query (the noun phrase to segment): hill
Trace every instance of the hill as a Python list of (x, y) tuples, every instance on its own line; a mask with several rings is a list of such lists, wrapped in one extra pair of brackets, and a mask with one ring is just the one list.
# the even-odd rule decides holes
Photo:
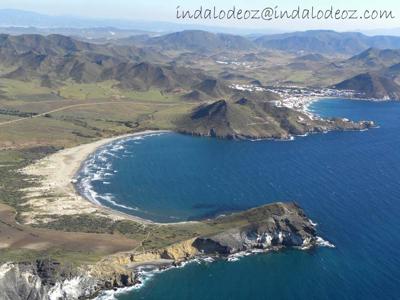
[(357, 75), (349, 79), (343, 81), (333, 86), (334, 88), (339, 89), (348, 90), (352, 90), (360, 94), (361, 97), (371, 98), (378, 99), (385, 99), (400, 100), (400, 86), (395, 83), (393, 79), (380, 73), (374, 73), (370, 72)]
[(302, 135), (312, 132), (321, 132), (331, 130), (362, 129), (372, 125), (367, 122), (356, 123), (339, 119), (331, 120), (313, 119), (303, 113), (284, 107), (277, 107), (271, 102), (254, 101), (243, 98), (236, 101), (231, 101), (221, 100), (201, 104), (193, 109), (190, 114), (183, 117), (176, 122), (177, 131), (188, 134), (223, 138), (240, 139), (246, 138), (249, 139), (288, 139), (295, 135)]
[[(119, 82), (118, 86), (141, 91), (147, 90), (153, 87), (164, 90), (168, 90), (176, 88), (189, 88), (193, 85), (198, 84), (207, 77), (200, 71), (176, 66), (172, 64), (163, 64), (162, 55), (149, 49), (145, 50), (131, 46), (119, 46), (107, 44), (93, 44), (76, 40), (70, 37), (55, 35), (44, 36), (38, 35), (24, 35), (18, 36), (0, 35), (0, 64), (8, 71), (0, 75), (5, 78), (27, 81), (45, 79), (46, 86), (57, 85), (69, 80), (79, 83), (90, 83), (108, 80), (115, 80)], [(147, 60), (155, 62), (150, 64)]]
[(368, 68), (374, 68), (379, 67), (381, 68), (390, 66), (396, 63), (400, 62), (400, 49), (386, 49), (370, 48), (352, 57), (345, 62), (346, 64), (350, 64), (353, 66)]
[(225, 50), (248, 50), (256, 48), (253, 42), (246, 38), (241, 36), (228, 34), (216, 34), (209, 32), (198, 30), (184, 30), (186, 31), (177, 32), (149, 39), (145, 44), (149, 46), (154, 46), (166, 50), (188, 50), (198, 52), (209, 52)]
[(208, 95), (214, 97), (214, 98), (223, 97), (230, 92), (231, 92), (231, 89), (220, 81), (220, 80), (209, 78), (194, 86), (193, 89)]
[(124, 62), (103, 70), (101, 76), (101, 80), (115, 80), (119, 81), (122, 88), (132, 89), (141, 91), (145, 91), (151, 88), (156, 88), (168, 91), (177, 88), (188, 88), (200, 82), (206, 77), (202, 72), (186, 68), (169, 65), (158, 65), (145, 62), (137, 63)]

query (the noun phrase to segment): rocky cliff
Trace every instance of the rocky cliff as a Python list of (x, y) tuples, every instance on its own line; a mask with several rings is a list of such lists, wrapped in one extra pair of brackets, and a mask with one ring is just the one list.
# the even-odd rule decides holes
[(19, 263), (7, 263), (0, 266), (0, 298), (3, 300), (21, 300), (25, 299), (34, 300), (63, 299), (75, 299), (92, 296), (98, 289), (96, 279), (87, 275), (83, 272), (78, 272), (78, 270), (68, 269), (53, 260), (45, 260), (37, 260), (33, 262)]
[(154, 249), (150, 251), (140, 252), (135, 251), (119, 253), (105, 258), (96, 264), (83, 268), (69, 267), (50, 260), (39, 260), (27, 263), (7, 263), (0, 266), (0, 283), (1, 299), (9, 300), (36, 299), (44, 300), (53, 299), (78, 299), (92, 297), (102, 290), (134, 285), (138, 281), (136, 269), (144, 265), (152, 265), (156, 268), (170, 266), (198, 257), (209, 256), (225, 257), (238, 252), (258, 249), (269, 250), (276, 250), (286, 247), (295, 247), (303, 249), (315, 246), (318, 242), (315, 226), (304, 213), (301, 208), (294, 203), (274, 203), (242, 212), (202, 221), (214, 229), (212, 233), (196, 237), (179, 242), (161, 249)]

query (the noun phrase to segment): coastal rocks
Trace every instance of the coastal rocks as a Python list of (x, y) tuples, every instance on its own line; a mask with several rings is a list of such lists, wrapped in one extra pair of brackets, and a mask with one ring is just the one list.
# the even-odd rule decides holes
[(66, 299), (79, 299), (97, 296), (102, 290), (107, 290), (130, 286), (140, 283), (140, 268), (150, 266), (155, 269), (162, 269), (178, 265), (186, 261), (207, 256), (225, 257), (242, 251), (265, 250), (278, 250), (285, 247), (293, 247), (301, 249), (306, 249), (321, 244), (321, 239), (316, 234), (315, 225), (297, 204), (278, 202), (240, 212), (222, 216), (212, 219), (201, 221), (202, 225), (210, 233), (201, 235), (158, 249), (121, 252), (106, 257), (95, 264), (85, 267), (78, 268), (64, 265), (52, 260), (38, 260), (27, 263), (10, 263), (0, 266), (0, 291), (4, 294), (0, 298), (5, 300), (36, 299), (41, 300)]
[(0, 284), (1, 298), (4, 300), (12, 300), (27, 299), (31, 296), (31, 299), (46, 299), (47, 289), (43, 286), (40, 278), (35, 272), (33, 266), (15, 264), (13, 263), (7, 263), (0, 266)]
[(135, 283), (135, 277), (132, 271), (125, 266), (127, 265), (125, 261), (106, 260), (105, 262), (101, 262), (90, 267), (89, 273), (91, 277), (96, 278), (98, 286), (103, 289), (108, 289), (120, 287), (130, 286)]
[(375, 127), (376, 126), (374, 122), (372, 121), (367, 121), (363, 120), (357, 122), (351, 121), (345, 118), (334, 118), (330, 120), (334, 125), (336, 128), (336, 130), (363, 130)]
[(314, 223), (308, 218), (300, 207), (294, 203), (284, 203), (278, 202), (251, 209), (246, 211), (218, 217), (213, 219), (202, 221), (212, 227), (214, 233), (193, 238), (159, 249), (136, 253), (125, 252), (114, 255), (97, 264), (91, 273), (96, 277), (110, 282), (109, 275), (126, 274), (130, 270), (134, 272), (142, 266), (152, 266), (156, 268), (163, 268), (181, 263), (196, 258), (207, 256), (225, 257), (242, 251), (265, 250), (277, 250), (287, 247), (293, 247), (301, 249), (307, 249), (318, 245), (320, 239), (317, 235)]
[(76, 273), (63, 267), (59, 263), (49, 260), (36, 260), (35, 262), (19, 263), (7, 263), (0, 266), (0, 288), (2, 300), (17, 300), (34, 299), (42, 300), (65, 299), (76, 299), (93, 295), (97, 289), (96, 279), (86, 275)]
[[(271, 205), (263, 207), (268, 210), (263, 212), (265, 214), (269, 212), (269, 216), (258, 221), (253, 222), (245, 226), (231, 229), (214, 235), (199, 237), (194, 240), (193, 245), (201, 254), (211, 254), (228, 255), (238, 252), (256, 249), (278, 249), (284, 247), (311, 247), (317, 245), (317, 237), (314, 224), (307, 218), (302, 210), (296, 204), (292, 203), (290, 204), (282, 204), (274, 209)], [(243, 216), (247, 218), (253, 213), (251, 209), (247, 214)]]
[(194, 246), (194, 243), (196, 239), (190, 239), (173, 245), (166, 248), (161, 254), (161, 258), (168, 259), (172, 259), (175, 261), (183, 261), (181, 260), (189, 259), (194, 256), (198, 254), (198, 248)]
[(298, 247), (302, 246), (304, 242), (307, 243), (315, 242), (314, 237), (302, 237), (298, 232), (286, 231), (271, 231), (269, 230), (265, 231), (257, 229), (247, 230), (242, 231), (238, 229), (236, 229), (229, 232), (210, 237), (204, 237), (196, 239), (193, 245), (196, 248), (203, 254), (213, 254), (228, 255), (243, 251), (258, 249), (271, 249), (275, 248), (278, 249), (282, 247)]
[(50, 300), (68, 299), (69, 300), (86, 298), (90, 297), (95, 294), (99, 291), (99, 287), (96, 279), (88, 276), (77, 276), (70, 279), (62, 280), (57, 282), (54, 286), (50, 288), (48, 292), (48, 296)]

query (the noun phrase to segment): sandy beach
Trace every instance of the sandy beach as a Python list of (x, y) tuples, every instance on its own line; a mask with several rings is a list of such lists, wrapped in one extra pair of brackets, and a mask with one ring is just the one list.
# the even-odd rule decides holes
[(27, 174), (40, 177), (40, 182), (39, 186), (26, 189), (26, 205), (31, 206), (27, 212), (23, 212), (22, 215), (26, 224), (33, 224), (37, 223), (39, 218), (43, 222), (47, 222), (51, 221), (51, 215), (67, 215), (90, 214), (112, 218), (114, 220), (125, 219), (129, 219), (143, 223), (152, 223), (151, 221), (119, 212), (93, 203), (83, 197), (76, 191), (72, 181), (75, 175), (79, 170), (82, 164), (87, 158), (92, 153), (102, 146), (120, 139), (158, 133), (169, 132), (167, 131), (148, 131), (141, 132), (108, 138), (70, 148), (64, 149), (46, 157), (27, 167), (21, 171)]

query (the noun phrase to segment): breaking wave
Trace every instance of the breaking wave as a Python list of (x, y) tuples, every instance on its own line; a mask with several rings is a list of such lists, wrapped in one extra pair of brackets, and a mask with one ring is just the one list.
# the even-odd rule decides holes
[(111, 162), (111, 158), (117, 159), (125, 157), (127, 154), (132, 156), (133, 152), (126, 150), (125, 145), (127, 141), (134, 141), (134, 143), (140, 143), (140, 141), (148, 137), (161, 135), (165, 133), (153, 133), (140, 136), (123, 138), (101, 147), (94, 153), (90, 155), (86, 161), (82, 164), (81, 168), (73, 182), (76, 182), (76, 188), (85, 198), (98, 205), (103, 205), (133, 211), (138, 211), (139, 207), (132, 207), (119, 203), (111, 193), (100, 193), (95, 190), (94, 183), (105, 185), (111, 185), (110, 179), (119, 171), (113, 170), (113, 166)]

